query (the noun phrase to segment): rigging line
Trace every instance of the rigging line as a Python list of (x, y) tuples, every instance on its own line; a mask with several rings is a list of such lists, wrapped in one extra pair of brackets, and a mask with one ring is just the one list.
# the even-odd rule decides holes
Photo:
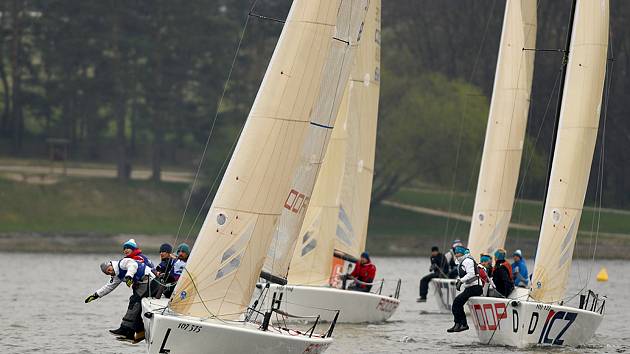
[[(227, 91), (232, 75), (242, 44), (249, 22), (250, 16), (246, 16), (242, 28), (241, 33), (233, 59), (225, 82), (224, 83), (223, 90), (218, 102), (215, 114), (213, 118), (208, 136), (206, 140), (202, 154), (195, 175), (180, 222), (178, 228), (175, 240), (175, 244), (177, 243), (186, 214), (196, 185), (199, 178), (200, 172), (203, 165), (206, 153), (218, 119), (223, 100)], [(254, 9), (258, 0), (253, 0), (250, 10), (250, 14)]]
[[(601, 214), (603, 199), (603, 186), (605, 159), (605, 152), (606, 130), (608, 114), (608, 110), (611, 91), (614, 66), (614, 55), (612, 41), (611, 39), (610, 51), (612, 59), (610, 62), (610, 69), (608, 72), (608, 80), (606, 84), (604, 99), (605, 97), (604, 114), (602, 128), (602, 144), (600, 152), (599, 185), (599, 200), (597, 210), (597, 224), (595, 236), (595, 242), (594, 244), (591, 262), (591, 267), (589, 273), (588, 272), (589, 280), (592, 275), (597, 249), (601, 218)], [(612, 40), (612, 32), (610, 36)]]
[[(198, 290), (192, 275), (184, 266), (183, 270), (187, 273), (195, 291), (201, 302), (201, 303), (209, 314), (210, 314), (210, 318), (214, 318), (218, 319), (222, 321), (219, 317), (212, 313), (206, 305), (201, 294)], [(170, 307), (170, 302), (169, 305)]]
[[(462, 141), (463, 127), (465, 119), (465, 114), (468, 98), (466, 97), (464, 108), (460, 125), (460, 130), (456, 155), (455, 168), (452, 180), (448, 206), (448, 212), (451, 214), (453, 197), (456, 180), (457, 170), (459, 163), (460, 152)], [(469, 78), (468, 82), (472, 82), (473, 77), (476, 72), (484, 45), (487, 39), (488, 32), (490, 23), (493, 18), (492, 14), (496, 6), (496, 0), (493, 0), (490, 12), (486, 21), (481, 43), (474, 62)], [(447, 239), (449, 235), (450, 218), (447, 218), (445, 228), (443, 239), (443, 247), (446, 248)]]

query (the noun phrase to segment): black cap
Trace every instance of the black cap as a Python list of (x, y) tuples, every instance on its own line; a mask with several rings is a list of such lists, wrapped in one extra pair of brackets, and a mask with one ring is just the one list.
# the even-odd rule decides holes
[(160, 246), (160, 251), (158, 252), (166, 252), (171, 253), (173, 249), (173, 248), (170, 244), (166, 243), (165, 243)]
[(437, 246), (433, 246), (431, 249), (432, 252), (439, 252), (439, 248)]

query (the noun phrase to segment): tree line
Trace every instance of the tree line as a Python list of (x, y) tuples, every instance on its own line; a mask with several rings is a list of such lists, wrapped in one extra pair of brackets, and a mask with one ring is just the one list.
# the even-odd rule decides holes
[[(247, 115), (282, 27), (281, 22), (249, 16), (249, 12), (280, 20), (286, 17), (291, 0), (260, 0), (252, 10), (252, 0), (197, 0), (115, 1), (7, 0), (0, 3), (0, 153), (4, 156), (46, 157), (45, 140), (51, 138), (67, 139), (73, 159), (116, 162), (119, 178), (124, 182), (135, 165), (150, 165), (156, 181), (166, 163), (190, 168), (198, 164), (209, 132), (213, 131), (203, 163), (204, 180), (212, 182), (227, 157)], [(374, 198), (377, 202), (392, 195), (403, 186), (424, 183), (474, 192), (492, 87), (505, 0), (396, 0), (382, 3), (382, 80)], [(624, 181), (629, 157), (624, 153), (630, 137), (627, 102), (630, 98), (630, 23), (630, 2), (611, 0), (611, 10), (611, 84), (607, 104), (605, 139), (599, 139), (598, 150), (605, 140), (603, 185), (605, 205), (624, 207), (630, 203), (630, 182)], [(546, 182), (557, 90), (556, 80), (562, 57), (555, 52), (538, 52), (524, 160), (521, 197), (542, 199)], [(562, 48), (565, 40), (571, 0), (540, 1), (538, 7), (538, 48)], [(598, 172), (594, 167), (590, 193), (597, 190)], [(230, 79), (220, 107), (218, 107), (228, 75)], [(597, 152), (594, 166), (601, 164)]]

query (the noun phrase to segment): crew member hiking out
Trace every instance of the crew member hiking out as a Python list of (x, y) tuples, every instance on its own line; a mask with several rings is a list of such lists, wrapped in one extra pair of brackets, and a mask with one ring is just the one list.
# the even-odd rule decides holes
[(426, 302), (428, 291), (429, 282), (435, 278), (447, 278), (449, 271), (449, 266), (445, 256), (439, 252), (439, 248), (437, 246), (433, 246), (431, 250), (431, 263), (429, 271), (430, 273), (422, 278), (419, 285), (419, 297), (416, 302)]
[(457, 264), (455, 254), (455, 249), (458, 245), (463, 247), (464, 245), (462, 241), (458, 239), (457, 239), (452, 242), (452, 244), (451, 249), (445, 254), (445, 258), (446, 258), (449, 269), (448, 273), (448, 278), (453, 279), (457, 278), (458, 271), (457, 266)]
[(514, 262), (512, 265), (512, 273), (514, 281), (514, 285), (517, 287), (528, 288), (529, 278), (527, 266), (522, 254), (521, 250), (516, 250), (513, 254), (513, 258)]
[(356, 263), (354, 269), (350, 275), (349, 274), (349, 279), (355, 279), (355, 283), (347, 288), (350, 290), (365, 292), (369, 292), (372, 287), (371, 283), (374, 281), (376, 273), (376, 267), (371, 262), (368, 252), (362, 252), (359, 262)]
[(100, 266), (102, 272), (107, 275), (111, 276), (110, 281), (84, 300), (86, 304), (108, 294), (124, 282), (127, 286), (132, 288), (133, 293), (129, 300), (129, 305), (127, 311), (122, 320), (120, 327), (115, 330), (109, 330), (113, 334), (118, 335), (130, 340), (139, 341), (144, 339), (144, 327), (141, 315), (141, 299), (149, 296), (149, 284), (154, 276), (152, 272), (144, 263), (136, 261), (130, 258), (124, 258), (118, 261), (109, 261), (103, 262)]
[(469, 252), (464, 246), (456, 246), (454, 252), (458, 262), (458, 277), (456, 287), (459, 292), (463, 287), (463, 291), (455, 297), (452, 306), (452, 311), (454, 319), (454, 326), (446, 331), (449, 332), (461, 332), (469, 329), (464, 310), (464, 306), (470, 297), (481, 295), (483, 291), (482, 282), (479, 275), (479, 269), (477, 264), (474, 259), (470, 256)]
[(514, 283), (512, 277), (512, 268), (510, 264), (505, 259), (506, 255), (506, 251), (503, 249), (499, 249), (494, 252), (495, 262), (495, 266), (492, 273), (492, 279), (495, 287), (496, 293), (490, 295), (507, 298), (514, 288)]

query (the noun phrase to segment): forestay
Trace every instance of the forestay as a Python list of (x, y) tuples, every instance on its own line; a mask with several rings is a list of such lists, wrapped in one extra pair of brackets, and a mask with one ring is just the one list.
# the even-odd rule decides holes
[(373, 172), (380, 83), (380, 16), (381, 0), (371, 0), (365, 22), (362, 38), (359, 44), (350, 80), (345, 89), (344, 97), (330, 143), (313, 192), (291, 263), (289, 278), (290, 284), (328, 285), (331, 271), (333, 252), (336, 248), (357, 258), (365, 246)]
[(305, 139), (305, 144), (299, 159), (298, 168), (285, 201), (283, 210), (268, 253), (263, 270), (275, 277), (286, 280), (290, 263), (298, 236), (324, 155), (334, 126), (353, 62), (354, 56), (361, 34), (368, 4), (368, 0), (344, 0), (341, 4), (336, 27), (335, 40), (331, 47), (324, 70), (324, 78), (320, 92), (310, 118), (310, 124)]
[(295, 0), (292, 6), (258, 93), (215, 198), (190, 255), (185, 272), (180, 279), (170, 302), (171, 309), (179, 313), (203, 318), (215, 316), (228, 319), (237, 319), (247, 306), (257, 281), (275, 229), (300, 160), (312, 113), (316, 108), (332, 44), (340, 41), (333, 39), (342, 0)]
[(583, 206), (598, 130), (607, 57), (609, 22), (609, 0), (577, 0), (566, 76), (556, 143), (542, 223), (532, 283), (531, 297), (541, 302), (557, 302), (562, 300), (566, 289), (575, 242)]
[(504, 246), (512, 212), (519, 173), (528, 115), (534, 65), (534, 51), (525, 49), (535, 49), (537, 20), (537, 0), (508, 0), (506, 4), (502, 34), (497, 63), (493, 93), (488, 120), (486, 134), (468, 243), (472, 255), (478, 259), (481, 253), (492, 254), (496, 249)]

